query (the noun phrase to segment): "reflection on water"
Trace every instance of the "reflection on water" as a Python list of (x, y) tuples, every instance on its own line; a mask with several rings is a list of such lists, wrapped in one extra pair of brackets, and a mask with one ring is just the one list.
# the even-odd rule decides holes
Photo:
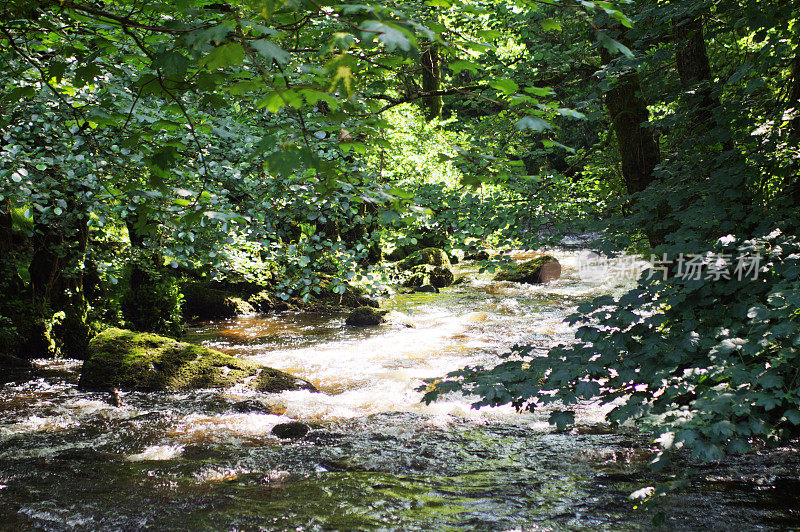
[[(296, 374), (313, 382), (323, 393), (300, 391), (264, 395), (245, 389), (183, 393), (123, 393), (123, 407), (110, 407), (104, 395), (76, 390), (79, 361), (39, 361), (47, 370), (39, 380), (5, 386), (0, 393), (0, 529), (351, 529), (355, 528), (426, 529), (642, 529), (648, 517), (633, 513), (626, 494), (650, 479), (640, 471), (652, 453), (637, 435), (603, 426), (603, 411), (588, 403), (577, 408), (581, 426), (567, 433), (556, 433), (546, 424), (547, 412), (518, 414), (509, 408), (470, 409), (470, 398), (453, 393), (431, 406), (419, 404), (421, 381), (467, 365), (496, 363), (498, 354), (517, 342), (532, 343), (541, 351), (572, 336), (562, 320), (580, 299), (625, 288), (615, 284), (591, 285), (579, 280), (574, 269), (577, 254), (559, 253), (565, 277), (549, 286), (496, 283), (467, 266), (458, 269), (469, 281), (436, 294), (399, 295), (390, 304), (390, 324), (361, 330), (344, 326), (344, 314), (285, 314), (203, 323), (190, 332), (189, 339)], [(788, 489), (788, 504), (772, 504), (768, 493), (748, 491), (733, 470), (683, 497), (671, 514), (676, 526), (692, 527), (741, 522), (775, 527), (800, 522), (794, 509), (798, 490)], [(280, 440), (270, 432), (275, 425), (293, 420), (305, 421), (312, 429), (301, 441)], [(775, 466), (768, 486), (792, 485), (784, 469)], [(704, 505), (728, 511), (728, 522), (695, 510)]]

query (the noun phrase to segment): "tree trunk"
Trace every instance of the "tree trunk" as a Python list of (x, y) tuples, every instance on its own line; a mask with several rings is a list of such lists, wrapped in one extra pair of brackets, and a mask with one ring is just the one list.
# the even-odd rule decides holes
[(12, 209), (10, 201), (6, 200), (0, 206), (0, 259), (8, 257), (12, 248), (13, 228)]
[[(628, 194), (640, 192), (649, 186), (653, 179), (653, 170), (660, 161), (659, 147), (651, 128), (647, 127), (649, 116), (647, 105), (641, 95), (641, 87), (638, 73), (632, 70), (619, 75), (612, 89), (605, 94), (605, 102), (611, 116), (612, 124), (618, 143), (621, 160), (623, 178)], [(611, 55), (603, 48), (600, 53), (603, 61), (606, 65), (611, 62)]]
[[(706, 133), (718, 126), (714, 117), (714, 109), (720, 107), (720, 100), (714, 93), (712, 89), (713, 80), (703, 30), (703, 23), (699, 15), (695, 15), (674, 26), (674, 35), (676, 43), (676, 65), (681, 83), (688, 97), (687, 104), (692, 105), (693, 109), (691, 113), (691, 128), (700, 133)], [(730, 139), (724, 139), (723, 144), (724, 150), (729, 150), (733, 147)]]
[[(426, 92), (436, 91), (440, 89), (440, 82), (441, 78), (438, 45), (432, 43), (421, 55), (422, 79), (422, 90)], [(423, 104), (426, 109), (426, 120), (429, 121), (440, 116), (442, 108), (442, 96), (430, 96), (423, 99)]]
[[(787, 112), (791, 115), (789, 133), (790, 145), (797, 146), (800, 142), (800, 48), (797, 49), (792, 65), (791, 77), (788, 82), (789, 84), (787, 94)], [(785, 188), (784, 196), (788, 199), (791, 206), (796, 207), (800, 206), (800, 174), (797, 170), (797, 165), (792, 165), (796, 168), (791, 173)]]
[[(613, 86), (605, 95), (605, 102), (611, 117), (612, 125), (618, 144), (621, 161), (621, 168), (624, 184), (629, 195), (644, 191), (652, 182), (654, 169), (660, 162), (660, 155), (658, 143), (652, 129), (647, 126), (649, 115), (646, 102), (641, 95), (641, 85), (638, 73), (632, 69), (619, 74)], [(652, 247), (663, 243), (663, 236), (645, 228), (645, 232)], [(602, 45), (600, 49), (602, 62), (606, 65), (611, 64), (612, 58), (609, 52)]]

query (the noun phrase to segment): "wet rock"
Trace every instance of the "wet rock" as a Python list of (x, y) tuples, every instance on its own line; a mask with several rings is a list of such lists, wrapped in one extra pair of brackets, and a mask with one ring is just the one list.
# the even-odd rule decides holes
[(421, 287), (427, 285), (431, 285), (437, 288), (443, 288), (452, 284), (454, 280), (454, 276), (452, 272), (448, 267), (436, 266), (426, 264), (413, 267), (408, 273), (405, 279), (402, 283), (404, 287)]
[(272, 434), (282, 439), (298, 439), (303, 437), (308, 433), (310, 429), (306, 424), (299, 422), (291, 422), (287, 423), (284, 423), (274, 426), (272, 430)]
[(397, 264), (401, 269), (408, 270), (414, 267), (422, 265), (430, 265), (450, 268), (451, 263), (446, 253), (440, 248), (429, 247), (415, 252), (410, 255)]
[(434, 286), (430, 284), (426, 284), (418, 287), (414, 287), (413, 292), (422, 293), (439, 293), (439, 289)]
[(239, 413), (249, 413), (272, 414), (272, 408), (270, 405), (258, 400), (246, 400), (235, 403), (231, 406), (232, 410)]
[(375, 310), (373, 307), (363, 306), (352, 311), (346, 319), (345, 323), (350, 326), (354, 326), (358, 327), (379, 325), (386, 322), (385, 315), (389, 312), (387, 311)]
[(430, 284), (438, 288), (446, 287), (452, 285), (454, 281), (454, 276), (451, 270), (445, 267), (434, 267), (434, 270), (430, 274)]
[(196, 389), (201, 388), (227, 388), (247, 381), (249, 386), (259, 391), (270, 392), (304, 389), (315, 391), (314, 385), (292, 375), (228, 355), (212, 349), (181, 342), (162, 336), (112, 328), (100, 333), (90, 342), (87, 357), (81, 372), (79, 388), (91, 390), (108, 390), (113, 389), (147, 391)]
[(550, 282), (559, 278), (561, 273), (561, 267), (559, 262), (553, 257), (549, 255), (542, 255), (531, 260), (515, 265), (513, 265), (499, 272), (494, 278), (495, 281), (507, 281), (532, 284), (542, 284)]
[(490, 260), (491, 256), (490, 252), (487, 250), (480, 250), (465, 254), (464, 260)]
[(182, 455), (183, 458), (189, 460), (221, 460), (231, 458), (231, 453), (230, 451), (208, 446), (209, 445), (188, 445), (184, 447)]

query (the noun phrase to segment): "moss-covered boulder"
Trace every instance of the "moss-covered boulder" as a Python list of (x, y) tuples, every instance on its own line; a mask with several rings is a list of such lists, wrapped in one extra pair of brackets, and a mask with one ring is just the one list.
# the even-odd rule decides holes
[(454, 280), (454, 276), (451, 270), (446, 267), (423, 264), (412, 268), (407, 274), (406, 278), (402, 283), (404, 287), (420, 287), (426, 285), (431, 285), (437, 288), (443, 288), (451, 285)]
[(534, 259), (514, 265), (500, 271), (494, 278), (495, 281), (507, 281), (532, 284), (541, 284), (550, 282), (559, 278), (561, 273), (561, 267), (559, 262), (553, 257), (549, 255), (540, 255)]
[(362, 327), (379, 325), (386, 322), (385, 316), (389, 311), (385, 311), (377, 310), (374, 308), (366, 306), (362, 306), (353, 310), (348, 316), (345, 323), (350, 326)]
[(447, 254), (442, 249), (430, 247), (415, 252), (410, 255), (397, 264), (402, 269), (408, 270), (414, 267), (422, 265), (429, 265), (449, 268), (451, 264)]
[(315, 391), (313, 384), (289, 374), (207, 348), (177, 341), (173, 339), (153, 334), (111, 328), (97, 335), (89, 344), (88, 355), (82, 369), (79, 385), (82, 389), (97, 390), (113, 389), (147, 391), (182, 390), (204, 388), (226, 388), (243, 383), (256, 390), (267, 392), (304, 389)]
[(184, 300), (182, 308), (183, 316), (188, 319), (195, 318), (205, 319), (222, 318), (228, 318), (255, 312), (255, 308), (250, 303), (228, 291), (212, 287), (209, 283), (197, 282), (185, 285), (182, 289)]

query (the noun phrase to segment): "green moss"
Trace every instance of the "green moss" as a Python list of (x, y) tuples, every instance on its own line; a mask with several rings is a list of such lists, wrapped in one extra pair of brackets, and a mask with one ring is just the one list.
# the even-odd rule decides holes
[[(263, 375), (265, 371), (275, 372), (270, 391), (302, 388), (297, 384), (305, 382), (291, 375), (207, 348), (180, 342), (158, 335), (111, 328), (103, 331), (89, 343), (88, 358), (84, 363), (80, 380), (80, 387), (85, 389), (106, 390), (113, 388), (144, 391), (179, 390), (202, 388), (227, 388), (245, 381), (251, 377), (257, 377), (251, 385), (260, 390)], [(276, 378), (278, 373), (284, 376), (280, 379)], [(282, 382), (285, 386), (280, 388)]]
[(311, 391), (317, 391), (315, 387), (311, 384), (290, 374), (271, 368), (266, 367), (261, 370), (254, 387), (258, 391), (268, 393), (277, 393), (286, 390), (292, 390), (303, 389)]
[(437, 288), (442, 288), (451, 285), (454, 280), (454, 276), (451, 270), (447, 267), (435, 266), (428, 264), (424, 264), (413, 267), (402, 284), (406, 287), (420, 287), (426, 285), (431, 285)]
[[(549, 255), (542, 255), (533, 259), (510, 267), (502, 270), (494, 278), (495, 281), (507, 281), (523, 283), (536, 284), (542, 282), (540, 278), (541, 269), (545, 264), (550, 263), (558, 265), (558, 261), (553, 257)], [(558, 266), (558, 267), (560, 273), (560, 266)]]
[(253, 295), (248, 299), (248, 303), (258, 312), (266, 312), (278, 308), (281, 300), (273, 293), (267, 290), (263, 290)]
[(427, 264), (433, 266), (450, 267), (451, 263), (446, 253), (440, 248), (429, 247), (413, 253), (397, 264), (402, 269), (410, 269), (414, 267)]
[(441, 288), (449, 286), (453, 284), (454, 276), (451, 270), (445, 267), (434, 267), (433, 271), (430, 274), (430, 284), (437, 288)]

